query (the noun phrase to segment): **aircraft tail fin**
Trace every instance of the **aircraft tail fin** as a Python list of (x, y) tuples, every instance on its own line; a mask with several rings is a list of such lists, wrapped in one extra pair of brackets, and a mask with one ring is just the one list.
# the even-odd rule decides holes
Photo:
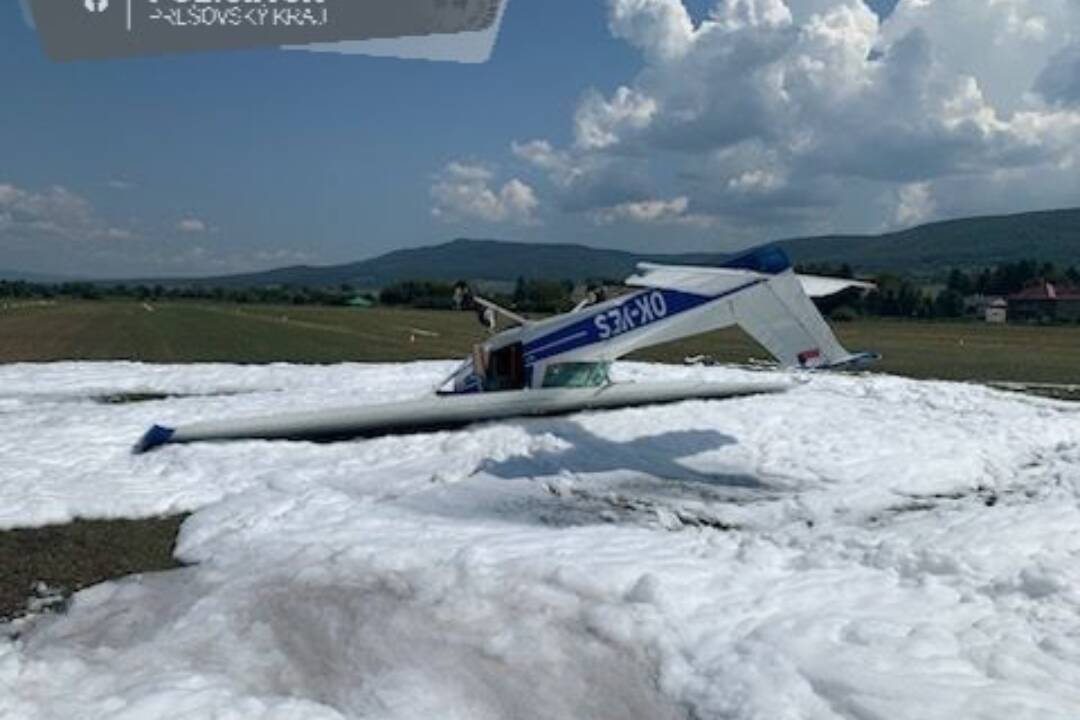
[(843, 348), (810, 298), (825, 297), (850, 289), (869, 290), (873, 284), (851, 279), (797, 275), (782, 247), (771, 245), (756, 248), (729, 259), (718, 267), (675, 266), (640, 263), (637, 274), (626, 280), (630, 286), (660, 288), (724, 299), (725, 320), (714, 327), (738, 324), (782, 364), (791, 367), (849, 369), (862, 366), (879, 357), (872, 353), (852, 354)]
[(799, 277), (791, 269), (771, 276), (768, 280), (732, 298), (732, 310), (738, 324), (782, 364), (787, 366), (807, 368), (846, 368), (872, 359), (872, 354), (852, 354), (842, 346), (807, 294)]

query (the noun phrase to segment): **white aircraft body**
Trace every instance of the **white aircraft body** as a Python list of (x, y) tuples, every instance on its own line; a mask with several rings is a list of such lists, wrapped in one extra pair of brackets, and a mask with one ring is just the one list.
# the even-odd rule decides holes
[(574, 309), (571, 313), (533, 322), (480, 300), (518, 324), (490, 340), (447, 380), (442, 392), (460, 393), (606, 384), (606, 364), (635, 350), (737, 325), (754, 338), (784, 366), (812, 369), (852, 367), (876, 358), (872, 353), (852, 354), (844, 349), (809, 298), (829, 296), (850, 288), (870, 289), (870, 284), (857, 281), (795, 274), (785, 253), (775, 245), (750, 252), (721, 267), (666, 266), (643, 262), (625, 284), (642, 289), (614, 299)]
[(720, 398), (786, 390), (786, 383), (611, 383), (607, 370), (615, 359), (642, 348), (737, 325), (755, 339), (784, 366), (808, 369), (854, 368), (878, 357), (870, 353), (852, 354), (843, 348), (810, 299), (853, 288), (866, 289), (873, 286), (857, 281), (795, 274), (784, 251), (774, 246), (756, 249), (717, 267), (671, 266), (643, 263), (625, 283), (636, 290), (611, 300), (581, 304), (569, 313), (534, 322), (477, 297), (488, 323), (496, 312), (516, 325), (482, 342), (433, 395), (404, 403), (188, 425), (175, 428), (154, 426), (135, 447), (140, 453), (164, 444), (247, 438), (327, 440), (454, 427), (481, 421), (707, 398)]

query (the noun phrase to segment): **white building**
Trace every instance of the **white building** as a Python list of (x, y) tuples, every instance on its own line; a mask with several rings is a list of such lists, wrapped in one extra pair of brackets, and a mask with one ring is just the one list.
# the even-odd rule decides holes
[(985, 320), (989, 323), (1002, 324), (1007, 322), (1007, 314), (1008, 305), (1007, 301), (1001, 298), (993, 299), (987, 306), (985, 313)]

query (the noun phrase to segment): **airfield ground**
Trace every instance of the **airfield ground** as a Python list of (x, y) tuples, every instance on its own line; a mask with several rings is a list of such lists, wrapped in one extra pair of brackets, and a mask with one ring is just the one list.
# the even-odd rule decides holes
[[(927, 382), (880, 374), (816, 374), (783, 393), (716, 402), (691, 402), (341, 443), (242, 442), (176, 447), (134, 457), (130, 443), (152, 423), (249, 416), (399, 400), (444, 378), (453, 361), (374, 364), (298, 365), (76, 363), (0, 364), (0, 528), (23, 529), (82, 518), (149, 518), (186, 512), (174, 554), (184, 567), (90, 587), (57, 612), (0, 625), (0, 717), (253, 717), (340, 720), (344, 717), (699, 718), (863, 717), (929, 720), (988, 718), (1076, 720), (1080, 699), (1080, 535), (1080, 405), (1006, 393), (973, 383)], [(104, 542), (78, 535), (81, 523), (35, 536), (56, 549), (50, 563), (97, 562), (155, 545), (153, 557), (171, 565), (172, 530), (135, 540), (149, 525), (109, 527)], [(629, 362), (615, 369), (620, 382), (779, 380), (779, 373)], [(16, 569), (30, 550), (15, 549), (0, 562)], [(43, 575), (45, 596), (60, 595), (56, 575)]]
[(169, 517), (125, 520), (79, 520), (72, 523), (42, 528), (17, 529), (0, 533), (0, 620), (17, 615), (28, 607), (48, 607), (75, 591), (103, 581), (131, 574), (171, 569), (179, 565), (172, 555), (177, 532), (187, 514)]
[[(458, 358), (465, 355), (484, 334), (471, 313), (414, 310), (262, 306), (177, 302), (146, 305), (134, 302), (62, 302), (52, 305), (0, 306), (0, 362), (35, 362), (69, 360), (133, 360), (157, 363), (216, 362), (262, 363), (273, 362), (318, 363)], [(990, 382), (1080, 384), (1080, 326), (1042, 327), (986, 324), (975, 322), (933, 322), (862, 320), (833, 325), (844, 344), (852, 350), (875, 350), (884, 356), (875, 370), (914, 378)], [(640, 360), (681, 363), (687, 356), (708, 355), (720, 362), (738, 362), (767, 357), (763, 350), (739, 330), (719, 332), (651, 349), (636, 356)]]
[[(471, 314), (434, 311), (256, 306), (177, 302), (147, 305), (131, 302), (61, 302), (52, 305), (0, 306), (0, 363), (75, 360), (135, 360), (156, 363), (215, 362), (266, 363), (270, 362), (329, 363), (344, 361), (394, 361), (461, 357), (485, 334)], [(834, 325), (844, 344), (852, 349), (872, 349), (883, 354), (880, 371), (919, 378), (1015, 383), (1080, 384), (1080, 327), (993, 326), (980, 323), (937, 323), (867, 320)], [(0, 533), (0, 568), (6, 568), (1, 585), (12, 591), (0, 596), (0, 619), (23, 609), (30, 586), (40, 580), (64, 593), (125, 573), (168, 567), (179, 518), (114, 522), (76, 523), (66, 526)], [(739, 331), (724, 331), (639, 353), (638, 359), (679, 363), (687, 356), (706, 354), (723, 363), (766, 357), (760, 347)]]

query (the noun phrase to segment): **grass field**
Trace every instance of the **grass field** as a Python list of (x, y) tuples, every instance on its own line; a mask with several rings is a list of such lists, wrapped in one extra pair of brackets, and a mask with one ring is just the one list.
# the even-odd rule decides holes
[[(147, 305), (134, 302), (62, 302), (51, 305), (0, 306), (0, 362), (76, 360), (135, 360), (149, 362), (330, 363), (344, 361), (392, 361), (463, 357), (485, 334), (471, 313), (414, 310), (257, 306), (178, 302)], [(951, 323), (867, 320), (834, 325), (843, 343), (851, 350), (874, 350), (884, 355), (876, 370), (919, 378), (1032, 383), (1080, 383), (1080, 327), (993, 326), (982, 323)], [(644, 351), (635, 358), (678, 363), (689, 355), (707, 354), (722, 362), (743, 362), (751, 358), (767, 358), (764, 351), (740, 331), (731, 329)]]

